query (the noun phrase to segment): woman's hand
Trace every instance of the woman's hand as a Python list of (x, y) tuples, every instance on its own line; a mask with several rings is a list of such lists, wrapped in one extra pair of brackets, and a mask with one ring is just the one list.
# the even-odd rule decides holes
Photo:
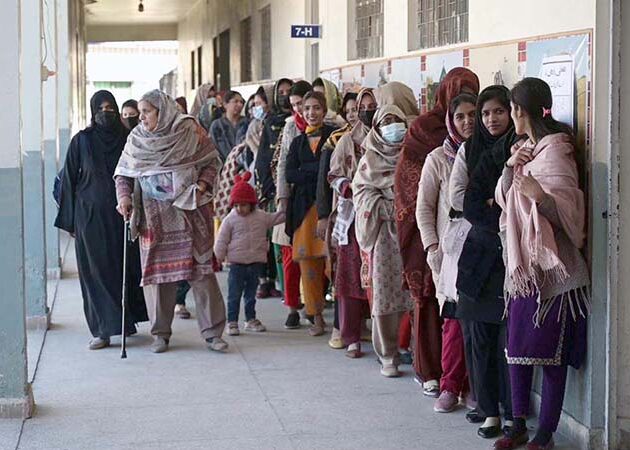
[(129, 220), (130, 217), (133, 209), (132, 202), (131, 198), (126, 196), (121, 198), (117, 206), (117, 210), (125, 220)]
[(532, 149), (524, 147), (519, 147), (506, 162), (506, 166), (512, 168), (524, 165), (529, 162), (533, 159), (532, 153)]
[(541, 202), (546, 195), (540, 184), (531, 174), (530, 171), (527, 176), (520, 174), (516, 174), (514, 178), (514, 185), (519, 192), (537, 203)]
[(197, 184), (198, 192), (201, 194), (205, 193), (207, 190), (207, 183), (203, 181), (198, 181)]

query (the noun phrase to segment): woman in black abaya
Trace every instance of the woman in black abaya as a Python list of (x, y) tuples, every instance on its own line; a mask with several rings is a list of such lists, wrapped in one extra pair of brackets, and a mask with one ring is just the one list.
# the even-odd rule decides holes
[[(93, 337), (88, 347), (94, 350), (110, 346), (110, 337), (121, 334), (121, 306), (124, 222), (116, 210), (117, 202), (113, 174), (129, 132), (121, 123), (116, 102), (111, 92), (101, 90), (95, 93), (90, 102), (92, 116), (90, 125), (72, 138), (63, 170), (58, 215), (54, 225), (74, 235), (76, 253), (86, 321)], [(127, 263), (128, 313), (126, 319), (126, 334), (134, 334), (136, 330), (134, 323), (148, 320), (142, 290), (139, 285), (141, 276), (138, 243), (129, 246)]]

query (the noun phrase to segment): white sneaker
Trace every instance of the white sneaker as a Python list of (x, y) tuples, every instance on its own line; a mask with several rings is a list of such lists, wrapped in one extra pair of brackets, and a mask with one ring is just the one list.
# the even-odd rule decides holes
[(266, 331), (266, 327), (257, 319), (252, 319), (252, 320), (245, 322), (245, 328), (244, 326), (245, 331), (261, 332), (265, 332)]
[(236, 336), (240, 335), (240, 332), (239, 327), (237, 322), (228, 322), (227, 327), (227, 334), (230, 336)]

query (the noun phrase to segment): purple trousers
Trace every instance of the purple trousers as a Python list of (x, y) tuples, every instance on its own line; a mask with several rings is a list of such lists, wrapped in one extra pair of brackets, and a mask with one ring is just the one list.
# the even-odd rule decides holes
[[(539, 415), (539, 429), (552, 433), (556, 431), (560, 419), (565, 392), (567, 373), (567, 365), (559, 366), (543, 366), (543, 379), (541, 401), (541, 407)], [(509, 365), (509, 370), (511, 382), (513, 417), (526, 417), (529, 413), (529, 405), (532, 383), (534, 366), (528, 365)]]

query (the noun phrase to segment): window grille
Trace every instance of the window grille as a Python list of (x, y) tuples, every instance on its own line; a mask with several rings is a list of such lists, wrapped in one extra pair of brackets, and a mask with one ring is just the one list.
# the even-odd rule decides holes
[(354, 51), (350, 59), (360, 59), (380, 57), (383, 53), (383, 0), (354, 0), (354, 7)]
[(411, 0), (415, 3), (414, 26), (415, 32), (410, 43), (410, 50), (438, 47), (468, 41), (468, 0)]

